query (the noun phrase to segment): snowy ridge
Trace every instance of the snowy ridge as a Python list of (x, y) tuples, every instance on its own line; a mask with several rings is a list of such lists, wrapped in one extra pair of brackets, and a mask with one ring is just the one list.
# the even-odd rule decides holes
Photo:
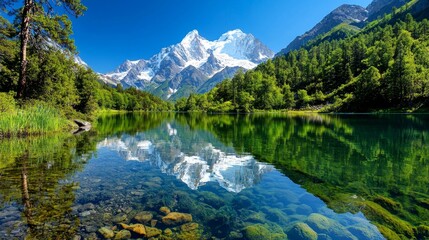
[[(150, 83), (160, 86), (164, 81), (171, 81), (181, 73), (185, 69), (191, 66), (194, 67), (200, 77), (197, 82), (202, 82), (212, 77), (223, 70), (227, 67), (239, 67), (247, 70), (255, 67), (259, 64), (273, 57), (274, 53), (252, 35), (244, 33), (237, 29), (223, 34), (218, 40), (210, 41), (200, 36), (197, 30), (193, 30), (186, 35), (180, 43), (164, 48), (157, 54), (152, 57), (148, 60), (137, 60), (133, 61), (127, 60), (114, 71), (101, 76), (105, 78), (117, 83), (121, 83), (126, 87), (136, 87), (144, 90), (146, 86)], [(176, 89), (176, 91), (168, 91), (168, 88), (162, 90), (167, 98), (174, 94), (178, 91), (177, 86), (181, 87), (181, 81), (168, 84), (170, 89)]]

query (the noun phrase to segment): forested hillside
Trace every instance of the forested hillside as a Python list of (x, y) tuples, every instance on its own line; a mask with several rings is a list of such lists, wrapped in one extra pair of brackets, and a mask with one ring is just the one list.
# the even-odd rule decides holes
[[(0, 103), (5, 104), (8, 95), (17, 98), (19, 104), (40, 104), (49, 105), (59, 109), (68, 116), (83, 114), (90, 115), (97, 109), (138, 110), (170, 110), (170, 104), (153, 95), (132, 89), (123, 90), (120, 86), (115, 89), (98, 82), (98, 76), (90, 69), (75, 62), (72, 52), (67, 51), (46, 39), (32, 39), (28, 47), (26, 85), (21, 98), (17, 97), (20, 67), (20, 59), (19, 28), (9, 23), (7, 19), (0, 17), (0, 98)], [(34, 38), (40, 37), (34, 34)]]
[[(419, 22), (415, 21), (410, 13), (396, 20), (395, 24), (387, 23), (382, 19), (358, 34), (348, 38), (336, 40), (332, 39), (315, 44), (307, 48), (302, 48), (261, 64), (255, 69), (244, 73), (240, 73), (231, 79), (225, 80), (205, 95), (192, 95), (187, 99), (182, 99), (176, 103), (176, 109), (187, 111), (199, 110), (210, 111), (239, 111), (248, 112), (257, 109), (267, 110), (276, 109), (320, 109), (324, 111), (362, 111), (393, 110), (398, 111), (422, 109), (427, 108), (429, 92), (429, 22), (426, 18)], [(395, 18), (394, 13), (384, 16), (386, 20)]]

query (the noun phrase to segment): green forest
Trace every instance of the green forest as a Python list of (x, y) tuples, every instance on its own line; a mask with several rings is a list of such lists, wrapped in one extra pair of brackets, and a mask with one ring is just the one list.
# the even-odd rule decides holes
[[(268, 61), (245, 73), (240, 72), (231, 79), (226, 79), (209, 92), (202, 95), (192, 95), (185, 99), (178, 100), (175, 106), (179, 111), (195, 111), (200, 110), (212, 112), (251, 112), (255, 110), (269, 110), (292, 109), (318, 110), (328, 112), (355, 112), (387, 110), (396, 111), (411, 111), (427, 109), (429, 92), (429, 22), (426, 18), (422, 21), (415, 21), (410, 13), (393, 23), (377, 19), (378, 25), (370, 24), (356, 35), (342, 39), (332, 39), (325, 41), (314, 41), (305, 47)], [(384, 18), (392, 20), (392, 13)]]
[[(71, 52), (67, 52), (55, 45), (51, 46), (48, 42), (41, 40), (29, 46), (29, 50), (26, 87), (23, 95), (19, 102), (35, 102), (40, 101), (52, 106), (60, 108), (67, 114), (79, 113), (90, 114), (99, 109), (132, 110), (170, 110), (170, 104), (148, 93), (142, 92), (132, 88), (124, 89), (120, 86), (113, 88), (99, 82), (98, 77), (92, 70), (78, 64), (74, 62), (74, 57)], [(18, 29), (4, 18), (0, 18), (0, 86), (1, 98), (4, 99), (9, 95), (15, 97), (18, 90), (18, 85), (20, 62), (19, 52)], [(8, 101), (0, 101), (3, 104)]]
[(87, 67), (76, 63), (75, 59), (76, 49), (74, 42), (70, 37), (72, 30), (69, 15), (77, 17), (82, 15), (86, 8), (80, 1), (58, 1), (58, 7), (63, 6), (69, 14), (56, 14), (48, 1), (26, 1), (21, 7), (14, 1), (1, 2), (0, 6), (6, 17), (0, 16), (0, 111), (5, 114), (0, 115), (0, 137), (16, 135), (61, 131), (70, 124), (66, 119), (78, 118), (93, 119), (98, 111), (104, 109), (134, 111), (166, 111), (172, 109), (173, 105), (148, 93), (139, 91), (133, 88), (123, 89), (120, 85), (115, 88), (100, 83), (98, 75)]

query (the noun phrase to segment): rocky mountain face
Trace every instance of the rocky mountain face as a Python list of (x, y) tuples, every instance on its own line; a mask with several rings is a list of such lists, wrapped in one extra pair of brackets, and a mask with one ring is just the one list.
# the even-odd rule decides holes
[(260, 41), (250, 34), (246, 34), (239, 30), (230, 31), (222, 35), (218, 40), (210, 41), (199, 35), (198, 31), (194, 30), (187, 34), (180, 43), (162, 49), (161, 52), (147, 60), (126, 61), (114, 71), (109, 73), (100, 75), (101, 80), (110, 84), (121, 84), (125, 87), (135, 87), (142, 90), (147, 90), (167, 99), (195, 92), (207, 81), (221, 72), (226, 69), (237, 69), (241, 68), (246, 70), (254, 68), (259, 64), (273, 57), (274, 53)]
[(293, 40), (285, 49), (281, 50), (280, 54), (285, 54), (290, 51), (298, 49), (303, 46), (309, 41), (313, 39), (319, 35), (326, 33), (336, 26), (342, 23), (358, 23), (366, 20), (368, 16), (368, 13), (366, 9), (360, 6), (356, 5), (348, 5), (346, 4), (339, 7), (327, 15), (325, 18), (309, 31), (298, 37)]
[(400, 7), (405, 4), (409, 0), (375, 0), (367, 7), (368, 13), (368, 20), (371, 21), (377, 19), (378, 16), (382, 16), (386, 13), (390, 13), (391, 12), (393, 7), (399, 8)]

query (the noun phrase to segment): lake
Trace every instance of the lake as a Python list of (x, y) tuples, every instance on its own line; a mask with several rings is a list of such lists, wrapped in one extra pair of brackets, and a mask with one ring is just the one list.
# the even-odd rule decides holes
[(93, 130), (73, 136), (61, 135), (5, 140), (0, 140), (0, 239), (148, 239), (404, 239), (429, 239), (429, 115), (348, 115), (286, 114), (220, 115), (160, 113), (140, 113), (103, 116), (98, 119)]

